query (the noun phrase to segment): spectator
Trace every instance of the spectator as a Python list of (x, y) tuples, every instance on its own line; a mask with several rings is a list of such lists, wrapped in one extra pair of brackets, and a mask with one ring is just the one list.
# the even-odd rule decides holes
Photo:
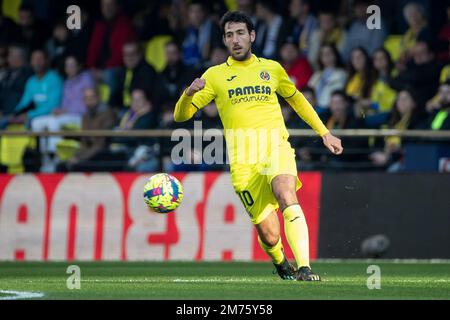
[[(387, 126), (390, 129), (404, 130), (417, 128), (420, 117), (420, 108), (417, 103), (418, 99), (411, 89), (404, 89), (399, 92)], [(383, 150), (374, 152), (375, 153), (370, 154), (369, 158), (376, 167), (387, 168), (389, 172), (401, 170), (401, 139), (397, 136), (390, 136), (385, 139)]]
[(279, 50), (283, 42), (286, 37), (287, 27), (282, 17), (278, 14), (275, 11), (273, 2), (269, 0), (258, 0), (256, 3), (256, 15), (262, 22), (256, 30), (256, 38), (253, 46), (256, 54), (269, 59), (278, 59), (279, 55)]
[(211, 49), (221, 44), (221, 39), (219, 27), (215, 23), (207, 14), (205, 5), (199, 1), (194, 1), (189, 4), (188, 11), (188, 25), (185, 31), (182, 43), (182, 52), (183, 60), (186, 65), (194, 66), (198, 67), (203, 62), (207, 60), (210, 55)]
[(372, 89), (371, 100), (373, 109), (379, 112), (389, 112), (391, 108), (395, 101), (396, 95), (396, 91), (389, 87), (389, 83), (394, 73), (394, 64), (388, 51), (384, 48), (379, 48), (374, 52), (372, 60), (376, 79), (376, 81)]
[[(80, 142), (80, 148), (76, 153), (72, 159), (65, 163), (58, 164), (58, 171), (100, 171), (105, 169), (105, 163), (101, 160), (105, 160), (101, 155), (102, 151), (107, 147), (107, 139), (104, 137), (83, 137)], [(84, 90), (83, 99), (87, 109), (87, 112), (83, 115), (82, 124), (82, 130), (107, 130), (112, 128), (114, 124), (114, 115), (111, 109), (106, 105), (101, 102), (98, 90), (95, 88), (88, 88)]]
[(288, 30), (291, 30), (287, 35), (290, 40), (299, 48), (302, 55), (307, 55), (310, 45), (311, 37), (313, 33), (318, 27), (318, 22), (314, 15), (311, 12), (311, 0), (290, 0), (289, 10), (291, 19), (288, 25)]
[[(322, 154), (318, 144), (317, 139), (311, 139), (306, 141), (301, 149), (297, 151), (299, 157), (306, 168), (312, 168), (312, 162), (327, 162), (327, 166), (338, 168), (345, 168), (347, 162), (354, 161), (361, 161), (365, 156), (368, 145), (366, 138), (359, 138), (355, 137), (349, 138), (342, 138), (343, 143), (346, 147), (347, 153), (339, 157), (331, 156)], [(338, 129), (352, 129), (361, 128), (362, 124), (358, 119), (354, 117), (352, 109), (351, 98), (342, 90), (336, 90), (331, 95), (329, 108), (322, 114), (322, 118), (327, 128), (331, 130)]]
[[(81, 127), (82, 117), (86, 110), (86, 106), (83, 100), (83, 93), (85, 89), (95, 87), (94, 81), (89, 71), (82, 71), (82, 68), (75, 56), (70, 56), (65, 59), (65, 73), (67, 78), (64, 83), (63, 94), (61, 105), (57, 108), (53, 109), (51, 114), (38, 116), (33, 120), (32, 125), (33, 131), (41, 131), (45, 130), (54, 131), (59, 131), (64, 125), (72, 125), (77, 127)], [(61, 139), (61, 137), (49, 137), (47, 144), (41, 143), (41, 152), (43, 156), (44, 167), (52, 166), (53, 157), (56, 151), (57, 144)], [(48, 154), (49, 159), (45, 158)], [(40, 141), (46, 141), (42, 139)]]
[(53, 34), (51, 38), (46, 42), (46, 50), (49, 55), (51, 61), (52, 67), (60, 71), (64, 71), (64, 61), (66, 57), (67, 53), (67, 46), (69, 35), (69, 31), (66, 26), (64, 22), (58, 22), (53, 29)]
[(165, 102), (173, 108), (174, 103), (176, 102), (183, 89), (190, 83), (196, 74), (195, 70), (183, 63), (180, 49), (177, 43), (172, 41), (166, 44), (165, 49), (167, 65), (162, 74), (162, 80), (164, 95), (166, 98)]
[[(157, 169), (159, 165), (158, 157), (159, 155), (159, 147), (156, 140), (151, 138), (119, 137), (112, 139), (112, 143), (110, 151), (112, 158), (117, 160), (118, 164), (122, 161), (122, 170), (128, 166), (138, 171), (152, 171)], [(131, 93), (131, 105), (129, 110), (122, 116), (118, 129), (123, 131), (132, 130), (142, 130), (155, 129), (158, 123), (157, 116), (152, 103), (147, 93), (141, 89), (134, 89)]]
[[(116, 80), (118, 69), (122, 64), (123, 60), (123, 53), (121, 49), (126, 42), (133, 40), (135, 36), (131, 22), (122, 11), (117, 0), (101, 0), (101, 5), (102, 19), (96, 22), (94, 26), (94, 30), (89, 43), (87, 59), (87, 66), (92, 69), (97, 80), (102, 79), (105, 84), (109, 86), (111, 91), (116, 90), (117, 80)], [(105, 69), (103, 72), (98, 69)]]
[[(123, 116), (120, 121), (119, 130), (141, 130), (155, 128), (157, 125), (157, 119), (155, 110), (151, 100), (146, 92), (142, 89), (137, 88), (132, 91), (131, 96), (131, 103), (130, 108)], [(118, 140), (125, 141), (129, 144), (135, 144), (139, 142), (134, 138), (130, 139), (118, 138)]]
[(9, 48), (7, 57), (8, 67), (5, 77), (0, 82), (0, 124), (0, 128), (4, 128), (8, 121), (7, 119), (13, 114), (15, 108), (19, 102), (24, 91), (26, 82), (32, 74), (32, 70), (27, 65), (27, 53), (25, 48), (18, 45), (11, 45)]
[(346, 94), (343, 90), (337, 90), (332, 93), (330, 101), (330, 106), (328, 110), (328, 113), (324, 115), (324, 123), (328, 129), (351, 129), (360, 127), (361, 123), (354, 116), (352, 109), (351, 101), (351, 97)]
[(438, 98), (436, 102), (427, 106), (426, 110), (428, 114), (423, 126), (425, 129), (438, 130), (450, 130), (450, 118), (449, 114), (450, 110), (450, 80), (448, 80), (440, 85), (439, 89)]
[[(329, 130), (338, 129), (355, 129), (362, 128), (363, 126), (362, 122), (354, 116), (354, 114), (351, 102), (351, 98), (342, 90), (334, 91), (330, 100), (330, 106), (327, 113), (323, 114), (324, 123)], [(363, 137), (363, 138), (354, 137), (348, 138), (345, 137), (341, 139), (344, 146), (346, 144), (347, 154), (339, 159), (335, 157), (329, 158), (333, 163), (339, 167), (344, 163), (350, 161), (361, 161), (366, 157), (366, 153), (368, 146), (368, 139)]]
[(335, 46), (331, 44), (326, 44), (321, 47), (317, 63), (318, 69), (312, 76), (308, 83), (308, 85), (314, 89), (318, 102), (318, 107), (326, 109), (329, 105), (332, 92), (343, 89), (347, 79), (347, 75), (345, 71), (342, 67), (342, 64), (339, 53)]
[(353, 9), (355, 18), (348, 29), (345, 43), (343, 47), (343, 57), (345, 61), (349, 61), (351, 53), (354, 48), (361, 47), (367, 51), (369, 55), (373, 54), (375, 50), (382, 46), (387, 35), (386, 26), (382, 20), (381, 29), (369, 29), (367, 26), (367, 8), (372, 2), (368, 0), (355, 0)]
[(158, 93), (159, 81), (158, 76), (154, 68), (145, 61), (143, 49), (141, 45), (135, 41), (125, 43), (123, 50), (124, 67), (120, 68), (118, 75), (118, 86), (111, 94), (110, 105), (117, 109), (128, 108), (131, 103), (131, 93), (133, 90), (139, 88), (149, 93), (154, 104), (157, 97), (162, 96)]
[(372, 93), (372, 89), (376, 79), (371, 59), (364, 48), (359, 47), (352, 50), (349, 66), (349, 78), (346, 87), (346, 94), (353, 98), (356, 102), (355, 107), (356, 107), (358, 116), (364, 116), (366, 110), (370, 108), (371, 102), (370, 98)]
[(295, 44), (287, 42), (280, 48), (281, 63), (284, 68), (291, 79), (297, 88), (300, 89), (307, 85), (309, 80), (313, 73), (313, 71), (305, 57), (301, 56), (299, 50)]
[(65, 60), (65, 69), (66, 79), (64, 83), (64, 90), (61, 108), (54, 110), (54, 114), (61, 115), (71, 115), (74, 119), (78, 117), (77, 123), (81, 124), (82, 117), (87, 110), (87, 108), (83, 96), (85, 90), (89, 88), (94, 88), (96, 85), (90, 72), (86, 70), (83, 70), (83, 66), (76, 56), (68, 56)]
[(19, 32), (19, 37), (18, 41), (23, 45), (29, 46), (27, 47), (32, 50), (43, 48), (43, 47), (48, 36), (48, 33), (44, 26), (40, 23), (39, 23), (35, 17), (34, 12), (32, 7), (26, 5), (22, 5), (19, 10), (18, 20)]
[(361, 107), (356, 113), (361, 116), (364, 115), (365, 128), (378, 128), (382, 125), (387, 123), (393, 105), (394, 105), (397, 94), (397, 92), (388, 85), (394, 73), (394, 65), (389, 53), (386, 49), (380, 48), (373, 54), (373, 63), (376, 80), (372, 88), (372, 91), (370, 99), (370, 104), (365, 106), (361, 104), (355, 108)]
[(441, 67), (440, 64), (435, 61), (433, 52), (432, 52), (428, 43), (420, 41), (414, 45), (413, 52), (413, 60), (408, 63), (407, 68), (396, 77), (389, 82), (390, 86), (395, 90), (399, 91), (406, 88), (411, 88), (417, 95), (420, 100), (419, 105), (423, 104), (431, 98), (437, 91), (439, 84), (439, 80)]
[(406, 4), (403, 10), (403, 14), (406, 20), (408, 25), (408, 29), (402, 38), (400, 45), (402, 51), (400, 55), (399, 63), (397, 67), (402, 70), (410, 58), (413, 54), (414, 49), (416, 42), (426, 42), (431, 43), (432, 39), (432, 35), (431, 31), (428, 26), (425, 9), (419, 4), (414, 2)]
[(61, 102), (63, 82), (57, 72), (49, 69), (49, 61), (47, 53), (40, 49), (33, 51), (31, 58), (31, 65), (34, 72), (34, 75), (27, 80), (23, 94), (20, 101), (14, 110), (15, 115), (10, 119), (10, 123), (24, 123), (31, 120), (31, 126), (33, 126), (32, 121), (37, 117), (50, 114), (53, 110), (59, 106)]
[(326, 12), (324, 11), (319, 13), (318, 19), (319, 23), (319, 28), (314, 31), (311, 37), (311, 40), (308, 52), (308, 60), (316, 71), (319, 67), (317, 63), (320, 50), (323, 44), (333, 44), (341, 52), (345, 41), (345, 32), (342, 28), (338, 26), (337, 22), (336, 17), (333, 12)]

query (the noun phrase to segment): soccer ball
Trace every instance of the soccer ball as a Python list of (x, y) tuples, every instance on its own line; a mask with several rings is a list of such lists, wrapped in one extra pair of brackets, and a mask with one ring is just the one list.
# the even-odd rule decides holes
[(153, 211), (157, 213), (168, 213), (174, 211), (180, 204), (183, 198), (183, 188), (179, 180), (171, 175), (164, 173), (159, 173), (151, 176), (144, 186), (144, 200), (148, 207)]

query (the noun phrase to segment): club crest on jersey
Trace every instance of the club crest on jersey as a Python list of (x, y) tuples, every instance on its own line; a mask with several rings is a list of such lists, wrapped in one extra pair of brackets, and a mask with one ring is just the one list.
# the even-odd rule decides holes
[(261, 71), (260, 76), (261, 79), (265, 81), (269, 81), (270, 79), (270, 74), (266, 71)]

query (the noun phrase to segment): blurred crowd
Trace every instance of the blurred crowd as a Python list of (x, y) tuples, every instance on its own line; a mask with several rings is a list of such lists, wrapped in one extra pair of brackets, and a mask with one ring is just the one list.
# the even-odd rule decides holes
[[(173, 122), (173, 107), (183, 89), (210, 66), (225, 62), (228, 56), (218, 24), (221, 16), (228, 10), (239, 10), (251, 16), (257, 31), (253, 51), (257, 56), (278, 60), (284, 67), (292, 80), (314, 107), (329, 129), (349, 129), (368, 128), (450, 130), (450, 2), (426, 0), (410, 1), (342, 0), (338, 1), (284, 0), (218, 0), (214, 1), (182, 0), (149, 1), (129, 0), (74, 1), (30, 0), (3, 0), (0, 18), (0, 130), (23, 130), (44, 131), (105, 129), (126, 130), (193, 128), (192, 121), (201, 120), (203, 128), (222, 128), (214, 103), (199, 111), (191, 121), (182, 124)], [(195, 165), (174, 165), (170, 160), (172, 143), (169, 138), (121, 138), (87, 137), (80, 139), (57, 137), (11, 141), (12, 137), (0, 137), (0, 170), (11, 171), (11, 154), (13, 149), (23, 166), (18, 170), (52, 172), (89, 171), (221, 170), (225, 166)], [(331, 167), (341, 169), (374, 169), (401, 171), (405, 139), (395, 137), (379, 138), (344, 138), (345, 155), (338, 158), (327, 154), (317, 138), (291, 138), (301, 170)], [(81, 9), (81, 29), (68, 30), (66, 8), (77, 3)], [(308, 128), (284, 102), (280, 100), (287, 128)], [(377, 4), (381, 9), (380, 29), (368, 29), (367, 24), (367, 6)], [(190, 157), (202, 157), (194, 149)]]

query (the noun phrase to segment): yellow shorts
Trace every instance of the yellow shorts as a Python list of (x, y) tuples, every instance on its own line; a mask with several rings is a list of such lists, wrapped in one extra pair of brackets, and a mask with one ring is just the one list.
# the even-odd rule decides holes
[(240, 165), (232, 166), (231, 171), (231, 178), (234, 189), (244, 206), (251, 219), (253, 224), (259, 224), (272, 212), (279, 208), (278, 203), (273, 193), (271, 184), (273, 179), (280, 174), (289, 174), (296, 177), (296, 190), (300, 189), (302, 184), (298, 178), (295, 157), (295, 150), (291, 147), (289, 142), (285, 141), (275, 149), (271, 153), (265, 160), (260, 163), (251, 165)]

